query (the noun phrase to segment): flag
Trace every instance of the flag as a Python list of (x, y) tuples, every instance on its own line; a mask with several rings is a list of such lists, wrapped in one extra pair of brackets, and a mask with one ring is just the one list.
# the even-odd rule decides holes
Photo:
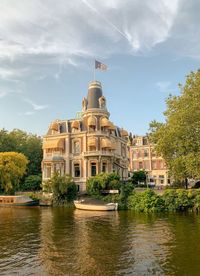
[(95, 61), (95, 69), (99, 69), (105, 71), (108, 69), (107, 65), (104, 64), (96, 60)]

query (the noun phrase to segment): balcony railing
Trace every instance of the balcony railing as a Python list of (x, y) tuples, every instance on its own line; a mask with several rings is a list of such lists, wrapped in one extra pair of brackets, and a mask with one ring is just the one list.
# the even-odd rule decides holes
[(110, 151), (106, 151), (100, 150), (102, 151), (90, 151), (84, 152), (84, 156), (100, 156), (98, 155), (105, 156), (114, 156), (114, 153)]

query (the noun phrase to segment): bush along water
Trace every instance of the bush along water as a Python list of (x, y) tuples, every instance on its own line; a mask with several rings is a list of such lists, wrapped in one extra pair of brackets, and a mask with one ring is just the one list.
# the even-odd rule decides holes
[(55, 175), (49, 180), (43, 183), (44, 191), (53, 194), (53, 205), (55, 206), (64, 205), (68, 205), (72, 204), (73, 200), (76, 199), (78, 190), (76, 185), (72, 180), (71, 176), (67, 175), (61, 176), (57, 174), (53, 174)]
[(165, 190), (164, 195), (158, 195), (152, 190), (149, 189), (143, 192), (134, 192), (128, 199), (128, 209), (137, 211), (146, 212), (151, 212), (168, 211), (172, 212), (179, 211), (195, 211), (200, 212), (200, 190), (191, 190), (179, 189), (175, 190), (171, 189)]

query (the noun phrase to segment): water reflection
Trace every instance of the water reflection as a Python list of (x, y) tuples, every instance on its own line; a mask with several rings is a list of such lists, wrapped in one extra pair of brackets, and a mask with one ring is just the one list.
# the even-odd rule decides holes
[(0, 208), (0, 275), (109, 275), (198, 275), (199, 268), (198, 256), (200, 252), (200, 247), (197, 241), (200, 228), (200, 221), (198, 216), (189, 214), (185, 216), (177, 214), (171, 215), (155, 215), (135, 214), (132, 212), (97, 212), (83, 211), (64, 208), (26, 208), (22, 209)]
[(34, 265), (37, 261), (37, 252), (39, 247), (40, 231), (40, 208), (0, 208), (0, 246), (1, 250), (0, 255), (0, 275), (11, 275), (18, 274), (20, 270), (20, 275), (26, 275), (30, 268), (30, 263), (33, 263), (33, 268), (36, 272), (38, 267)]

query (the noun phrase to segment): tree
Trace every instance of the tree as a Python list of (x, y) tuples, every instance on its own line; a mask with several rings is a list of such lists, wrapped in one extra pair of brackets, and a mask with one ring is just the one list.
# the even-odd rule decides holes
[(102, 190), (119, 189), (121, 183), (120, 181), (120, 177), (118, 174), (114, 173), (101, 173), (97, 175), (89, 178), (87, 181), (86, 186), (87, 192), (91, 195), (100, 195)]
[(45, 192), (48, 192), (53, 193), (53, 200), (55, 204), (61, 204), (65, 203), (65, 201), (71, 202), (72, 201), (77, 197), (77, 192), (78, 192), (76, 184), (73, 182), (71, 176), (67, 175), (61, 176), (57, 173), (55, 173), (53, 177), (43, 183), (43, 188)]
[(146, 172), (144, 170), (140, 170), (138, 171), (134, 171), (132, 177), (131, 176), (132, 182), (133, 184), (138, 185), (140, 183), (144, 183), (145, 185), (146, 181)]
[(171, 174), (175, 180), (179, 180), (185, 183), (187, 188), (187, 178), (200, 178), (200, 110), (199, 106), (200, 98), (200, 69), (196, 72), (192, 72), (188, 75), (184, 86), (179, 85), (181, 92), (180, 96), (169, 96), (166, 101), (167, 109), (164, 113), (166, 119), (165, 123), (159, 123), (155, 121), (151, 122), (150, 127), (150, 138), (156, 145), (156, 150), (165, 160)]
[(22, 183), (20, 183), (19, 188), (22, 191), (34, 191), (39, 190), (41, 189), (42, 177), (41, 175), (30, 175), (26, 177), (24, 182)]
[(5, 153), (0, 153), (0, 185), (2, 190), (6, 193), (12, 193), (17, 189), (19, 184), (19, 180), (22, 178), (25, 173), (28, 162), (27, 158), (22, 154), (21, 153), (11, 152), (3, 152)]
[(43, 155), (42, 148), (42, 140), (41, 138), (37, 136), (32, 134), (28, 134), (22, 130), (16, 129), (10, 132), (4, 129), (3, 129), (1, 130), (0, 131), (0, 152), (8, 152), (13, 151), (22, 153), (27, 157), (30, 162), (28, 164), (27, 175), (36, 175), (41, 173), (41, 169), (42, 153)]

